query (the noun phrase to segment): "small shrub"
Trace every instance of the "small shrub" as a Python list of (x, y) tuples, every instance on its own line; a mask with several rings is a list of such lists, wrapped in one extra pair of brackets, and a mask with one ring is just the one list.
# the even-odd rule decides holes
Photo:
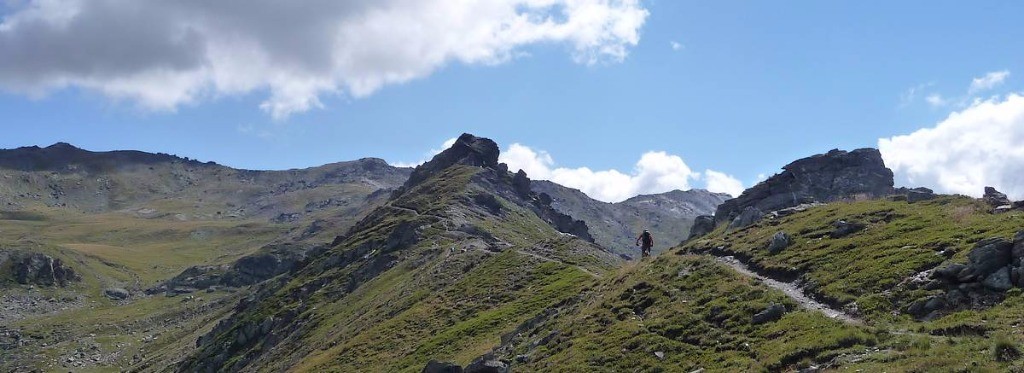
[(1003, 362), (1011, 361), (1020, 358), (1021, 353), (1015, 343), (1005, 336), (999, 336), (995, 338), (992, 350), (993, 356), (996, 361)]

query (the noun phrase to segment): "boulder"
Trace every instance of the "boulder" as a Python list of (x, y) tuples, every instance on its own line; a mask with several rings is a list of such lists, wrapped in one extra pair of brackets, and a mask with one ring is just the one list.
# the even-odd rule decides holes
[(740, 229), (752, 225), (761, 219), (765, 214), (757, 208), (752, 206), (747, 206), (730, 224), (728, 229)]
[(752, 324), (762, 324), (779, 320), (786, 312), (786, 308), (782, 305), (773, 303), (763, 311), (759, 312), (752, 317)]
[(907, 203), (914, 203), (934, 199), (936, 196), (932, 190), (927, 188), (915, 188), (907, 191)]
[(696, 217), (689, 234), (687, 240), (690, 240), (701, 237), (710, 233), (715, 229), (715, 221), (713, 216), (705, 215), (700, 216)]
[(990, 238), (979, 241), (968, 255), (969, 265), (975, 274), (980, 278), (985, 278), (1001, 268), (1008, 266), (1011, 262), (1011, 252), (1013, 247), (1012, 243), (1001, 238)]
[(1008, 205), (1012, 205), (1012, 203), (1007, 196), (1007, 195), (998, 191), (992, 187), (986, 186), (984, 190), (984, 194), (982, 200), (988, 204), (993, 207), (998, 207)]
[(985, 287), (997, 291), (1005, 291), (1010, 289), (1014, 286), (1011, 281), (1010, 267), (1002, 267), (986, 277), (982, 282)]
[(964, 264), (954, 263), (943, 267), (939, 268), (932, 272), (931, 277), (934, 278), (941, 279), (949, 281), (957, 281), (959, 274), (968, 267)]
[(856, 222), (849, 222), (845, 220), (837, 220), (833, 225), (833, 229), (830, 233), (830, 237), (834, 239), (844, 237), (862, 230), (866, 227), (864, 224)]
[(111, 299), (118, 300), (124, 300), (130, 297), (130, 293), (126, 289), (120, 288), (109, 288), (104, 290), (104, 295)]
[(776, 211), (806, 203), (820, 202), (824, 203), (856, 197), (880, 198), (893, 193), (893, 172), (886, 168), (878, 149), (858, 149), (849, 152), (836, 150), (795, 161), (783, 167), (783, 172), (775, 175), (745, 191), (739, 197), (723, 202), (715, 213), (716, 223), (720, 224), (734, 221), (747, 207), (754, 207), (762, 211)]
[(768, 247), (768, 252), (771, 254), (776, 254), (780, 252), (786, 248), (792, 243), (792, 239), (786, 232), (780, 231), (775, 234), (770, 241)]
[(510, 371), (508, 364), (498, 360), (490, 359), (482, 359), (475, 361), (466, 367), (464, 371), (466, 373), (509, 373)]
[(530, 196), (532, 192), (531, 187), (531, 182), (524, 170), (519, 170), (514, 176), (512, 180), (512, 185), (514, 190), (521, 196)]
[(421, 372), (424, 373), (463, 373), (463, 368), (460, 366), (453, 363), (447, 362), (442, 362), (431, 360), (427, 364)]

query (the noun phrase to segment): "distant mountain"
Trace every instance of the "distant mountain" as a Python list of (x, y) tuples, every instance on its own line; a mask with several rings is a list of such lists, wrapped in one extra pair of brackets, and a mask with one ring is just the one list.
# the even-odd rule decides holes
[(637, 196), (618, 203), (608, 203), (595, 200), (580, 191), (547, 181), (537, 181), (532, 184), (533, 191), (550, 195), (554, 207), (558, 210), (586, 222), (594, 238), (597, 243), (618, 253), (634, 257), (639, 256), (639, 251), (635, 246), (635, 239), (643, 229), (649, 229), (656, 239), (655, 252), (659, 252), (678, 244), (687, 237), (696, 216), (712, 214), (719, 204), (732, 197), (723, 193), (714, 193), (699, 189), (684, 191), (677, 190), (659, 194)]
[(320, 230), (331, 225), (343, 230), (355, 222), (357, 216), (368, 211), (374, 200), (379, 201), (408, 178), (412, 169), (392, 167), (380, 159), (368, 158), (310, 168), (279, 171), (258, 171), (234, 169), (211, 162), (205, 163), (172, 155), (130, 151), (91, 152), (66, 143), (58, 143), (47, 147), (25, 147), (0, 151), (0, 211), (61, 210), (93, 214), (115, 212), (146, 218), (185, 220), (261, 219), (276, 222), (320, 222)]

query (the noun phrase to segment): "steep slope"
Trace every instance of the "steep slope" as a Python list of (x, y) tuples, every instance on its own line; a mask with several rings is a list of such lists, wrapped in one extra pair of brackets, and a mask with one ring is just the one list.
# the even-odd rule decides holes
[(639, 257), (639, 250), (634, 246), (636, 238), (643, 229), (649, 229), (658, 241), (653, 251), (661, 252), (685, 239), (689, 233), (696, 216), (712, 214), (721, 203), (730, 197), (726, 194), (710, 192), (698, 189), (683, 191), (678, 190), (660, 194), (636, 196), (620, 203), (608, 203), (591, 199), (579, 190), (569, 188), (547, 181), (536, 181), (531, 185), (534, 191), (548, 195), (552, 201), (551, 205), (561, 212), (586, 221), (596, 242), (604, 247), (621, 254), (631, 257)]
[(228, 370), (232, 371), (281, 370), (287, 367), (300, 371), (419, 371), (431, 360), (448, 360), (466, 364), (499, 343), (501, 335), (546, 309), (575, 297), (590, 283), (618, 264), (618, 257), (588, 242), (586, 225), (557, 212), (529, 188), (530, 181), (521, 174), (513, 175), (497, 161), (497, 145), (489, 140), (463, 134), (454, 145), (414, 171), (407, 183), (393, 194), (388, 202), (361, 221), (327, 250), (293, 272), (261, 284), (253, 296), (236, 305), (235, 312), (198, 341), (198, 350), (177, 366), (178, 371)]

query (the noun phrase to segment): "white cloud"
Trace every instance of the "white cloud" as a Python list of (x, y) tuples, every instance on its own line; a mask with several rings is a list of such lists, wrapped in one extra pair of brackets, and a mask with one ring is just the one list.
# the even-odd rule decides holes
[(1012, 94), (1003, 99), (975, 100), (973, 104), (958, 112), (954, 112), (933, 127), (921, 129), (910, 134), (879, 140), (878, 146), (888, 167), (897, 175), (897, 183), (909, 186), (927, 186), (942, 192), (981, 196), (984, 186), (993, 186), (1014, 198), (1024, 198), (1024, 112), (1024, 96)]
[(429, 150), (420, 161), (416, 162), (395, 162), (390, 164), (396, 167), (415, 167), (420, 165), (428, 161), (435, 156), (445, 150), (452, 147), (456, 142), (458, 138), (450, 138), (441, 144), (440, 148), (434, 149)]
[(712, 192), (726, 193), (734, 197), (738, 196), (746, 189), (743, 185), (741, 181), (730, 175), (709, 169), (704, 171), (704, 178), (706, 181), (706, 189)]
[[(542, 150), (534, 150), (527, 146), (517, 143), (509, 146), (501, 155), (499, 160), (509, 165), (510, 170), (524, 170), (532, 179), (549, 180), (568, 187), (579, 189), (592, 198), (607, 202), (618, 202), (640, 194), (662, 193), (677, 189), (684, 190), (691, 188), (690, 180), (699, 180), (703, 177), (699, 172), (695, 172), (678, 156), (658, 151), (651, 151), (643, 154), (629, 174), (613, 169), (596, 171), (586, 167), (574, 168), (556, 167), (556, 163), (551, 155)], [(738, 189), (742, 192), (742, 185), (732, 177), (712, 170), (707, 170), (707, 189), (714, 191), (733, 193)]]
[(1010, 74), (1009, 70), (1004, 70), (1000, 71), (987, 73), (985, 76), (978, 78), (974, 78), (972, 81), (968, 91), (969, 94), (974, 94), (989, 90), (1003, 83)]
[(676, 51), (684, 49), (684, 45), (676, 41), (671, 41), (670, 44), (671, 49), (674, 51)]
[(949, 101), (939, 94), (935, 93), (926, 96), (925, 100), (928, 104), (934, 107), (938, 107), (945, 106)]
[(270, 0), (190, 0), (162, 1), (112, 0), (27, 0), (12, 3), (13, 8), (0, 23), (0, 89), (37, 96), (68, 87), (81, 87), (117, 99), (130, 100), (147, 108), (167, 110), (221, 96), (265, 92), (269, 95), (259, 107), (277, 118), (323, 106), (322, 95), (366, 96), (389, 84), (397, 84), (426, 76), (451, 63), (491, 65), (503, 63), (519, 55), (525, 46), (554, 43), (568, 46), (575, 61), (582, 64), (622, 61), (637, 43), (648, 13), (638, 0), (317, 0), (288, 1)]

